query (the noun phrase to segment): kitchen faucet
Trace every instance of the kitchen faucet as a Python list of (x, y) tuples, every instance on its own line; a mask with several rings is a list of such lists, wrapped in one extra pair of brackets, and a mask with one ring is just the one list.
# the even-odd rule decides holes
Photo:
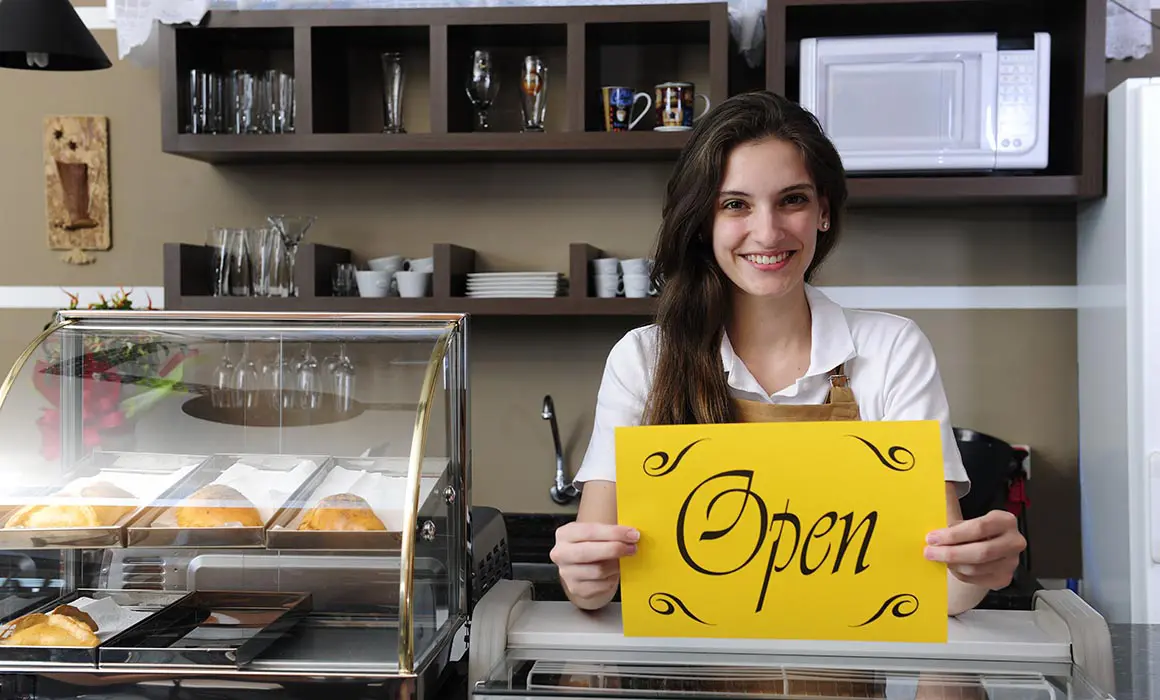
[(543, 402), (541, 416), (550, 423), (556, 458), (555, 473), (555, 482), (550, 491), (551, 498), (556, 503), (562, 505), (568, 504), (578, 497), (579, 492), (571, 481), (566, 482), (566, 467), (554, 408), (554, 404), (550, 395), (545, 395)]

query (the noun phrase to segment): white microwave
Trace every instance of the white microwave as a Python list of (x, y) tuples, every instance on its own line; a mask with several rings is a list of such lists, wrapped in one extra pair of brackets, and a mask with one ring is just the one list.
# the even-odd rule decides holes
[(1032, 49), (1000, 49), (996, 34), (950, 34), (802, 39), (800, 47), (800, 103), (815, 115), (841, 155), (848, 172), (901, 171), (956, 171), (1044, 169), (1048, 162), (1050, 59), (1050, 34), (1036, 32)]

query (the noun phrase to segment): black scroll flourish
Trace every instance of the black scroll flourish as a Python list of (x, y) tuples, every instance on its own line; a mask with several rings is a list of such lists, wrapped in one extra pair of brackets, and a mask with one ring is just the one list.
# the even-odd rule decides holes
[[(708, 439), (709, 438), (702, 438), (691, 443), (682, 449), (670, 463), (669, 453), (662, 451), (657, 451), (647, 456), (643, 462), (642, 467), (646, 475), (653, 477), (663, 477), (675, 470), (688, 451), (695, 445)], [(650, 461), (656, 459), (660, 462), (650, 466)]]
[[(867, 446), (884, 466), (894, 471), (903, 472), (909, 471), (915, 466), (916, 458), (913, 452), (904, 446), (894, 446), (889, 448), (886, 456), (873, 444), (867, 440), (857, 435), (847, 435), (858, 440)], [(908, 461), (899, 456), (904, 455), (910, 458)]]
[(883, 603), (875, 614), (863, 623), (856, 625), (852, 625), (852, 627), (861, 627), (872, 623), (879, 619), (889, 608), (892, 616), (900, 619), (908, 617), (916, 613), (919, 607), (919, 601), (918, 597), (910, 593), (903, 593), (892, 596)]
[(673, 594), (662, 592), (653, 593), (649, 598), (649, 607), (658, 614), (665, 616), (669, 616), (674, 614), (678, 608), (689, 618), (703, 625), (712, 626), (714, 625), (703, 620), (690, 611), (686, 604)]

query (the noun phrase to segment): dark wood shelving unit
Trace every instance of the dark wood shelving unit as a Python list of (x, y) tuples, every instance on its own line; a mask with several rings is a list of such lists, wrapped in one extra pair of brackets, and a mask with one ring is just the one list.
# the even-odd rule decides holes
[(1105, 0), (767, 0), (765, 87), (796, 100), (798, 96), (799, 46), (801, 38), (884, 34), (997, 32), (1000, 37), (1029, 37), (1034, 31), (1048, 31), (1052, 36), (1049, 168), (1038, 172), (1004, 172), (969, 174), (908, 174), (900, 176), (849, 174), (850, 202), (854, 206), (889, 205), (1066, 203), (1101, 197), (1105, 193), (1104, 156), (1106, 90), (1104, 72), (1106, 5)]
[[(656, 83), (678, 80), (690, 82), (715, 105), (729, 96), (731, 47), (726, 3), (672, 5), (211, 12), (200, 26), (159, 26), (163, 152), (215, 163), (250, 163), (302, 161), (593, 160), (648, 160), (676, 158), (689, 134), (654, 132), (653, 109), (632, 132), (605, 133), (600, 125), (601, 85), (626, 85), (651, 96)], [(218, 70), (275, 68), (295, 75), (296, 131), (292, 134), (258, 135), (186, 134), (190, 69)], [(519, 62), (527, 54), (541, 55), (548, 67), (548, 101), (545, 133), (519, 132)], [(489, 114), (490, 131), (473, 132), (474, 113), (465, 91), (472, 50), (490, 49), (501, 90)], [(403, 100), (405, 134), (383, 134), (379, 52), (401, 51), (406, 71)]]
[(571, 316), (650, 317), (655, 313), (656, 299), (598, 298), (594, 296), (590, 262), (603, 254), (601, 250), (583, 243), (571, 244), (569, 252), (568, 295), (551, 298), (473, 298), (465, 296), (467, 275), (477, 269), (474, 250), (451, 244), (434, 244), (433, 251), (435, 268), (431, 296), (423, 298), (381, 298), (337, 297), (332, 295), (331, 272), (337, 264), (353, 260), (351, 250), (316, 244), (307, 244), (300, 247), (295, 271), (301, 295), (293, 298), (247, 297), (216, 297), (211, 295), (211, 249), (206, 246), (172, 243), (164, 247), (165, 304), (167, 308), (177, 310), (230, 311), (393, 312), (463, 312), (481, 316), (505, 317), (518, 316)]

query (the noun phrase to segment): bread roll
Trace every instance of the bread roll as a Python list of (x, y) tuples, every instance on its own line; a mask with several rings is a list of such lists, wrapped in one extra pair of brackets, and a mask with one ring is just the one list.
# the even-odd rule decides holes
[(94, 619), (87, 613), (71, 605), (60, 605), (51, 612), (52, 615), (65, 615), (78, 620), (87, 626), (92, 632), (98, 632), (98, 626)]
[(259, 527), (264, 524), (259, 513), (252, 503), (236, 490), (230, 487), (218, 484), (210, 484), (198, 490), (183, 501), (176, 509), (176, 519), (178, 527), (189, 528), (236, 526)]
[(95, 482), (84, 487), (76, 494), (66, 494), (78, 499), (85, 498), (122, 501), (122, 504), (103, 505), (73, 504), (31, 504), (18, 509), (5, 523), (5, 529), (49, 529), (106, 527), (114, 525), (134, 510), (138, 502), (134, 495), (112, 484), (105, 482)]
[(374, 513), (369, 504), (362, 498), (354, 494), (344, 493), (324, 497), (316, 506), (305, 513), (299, 526), (298, 530), (325, 531), (386, 531), (386, 527)]
[(1, 646), (74, 647), (94, 647), (99, 643), (94, 624), (92, 628), (85, 622), (69, 614), (58, 614), (54, 612), (47, 615), (36, 613), (24, 616), (10, 623), (0, 633), (3, 637), (0, 641)]

